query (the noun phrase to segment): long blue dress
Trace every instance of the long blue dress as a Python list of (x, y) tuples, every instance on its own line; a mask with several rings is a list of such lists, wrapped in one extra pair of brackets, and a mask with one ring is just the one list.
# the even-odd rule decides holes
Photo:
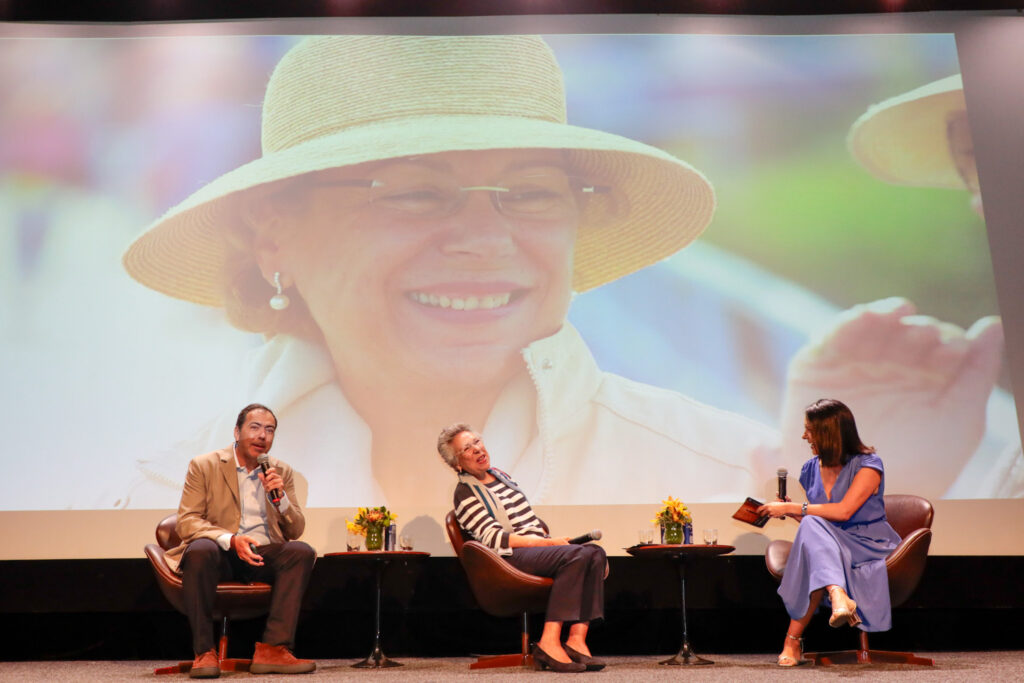
[[(820, 474), (819, 457), (810, 458), (802, 467), (800, 479), (809, 503), (816, 504), (838, 502), (845, 496), (857, 472), (864, 467), (877, 470), (882, 477), (879, 487), (846, 522), (833, 522), (818, 516), (806, 515), (800, 523), (778, 592), (791, 618), (798, 619), (806, 615), (811, 592), (829, 585), (840, 585), (857, 604), (857, 611), (862, 621), (860, 628), (866, 631), (885, 631), (891, 629), (891, 612), (885, 559), (901, 540), (886, 520), (883, 497), (884, 489), (884, 471), (881, 459), (875, 454), (854, 455), (841, 470), (829, 498), (825, 493)], [(826, 592), (821, 604), (830, 606)]]

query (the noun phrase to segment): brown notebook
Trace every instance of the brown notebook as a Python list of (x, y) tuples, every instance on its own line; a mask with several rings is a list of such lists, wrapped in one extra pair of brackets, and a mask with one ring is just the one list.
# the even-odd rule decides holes
[(732, 516), (735, 519), (752, 525), (759, 528), (763, 528), (770, 518), (769, 515), (759, 516), (757, 512), (758, 508), (764, 504), (752, 498), (747, 497), (740, 507)]

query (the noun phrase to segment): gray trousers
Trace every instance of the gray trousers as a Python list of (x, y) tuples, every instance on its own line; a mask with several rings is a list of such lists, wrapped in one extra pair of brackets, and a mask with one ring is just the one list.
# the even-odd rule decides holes
[(503, 558), (519, 570), (535, 575), (554, 578), (545, 617), (546, 621), (571, 622), (588, 622), (603, 618), (604, 594), (604, 580), (607, 563), (604, 549), (595, 544), (514, 548), (512, 556)]
[(271, 645), (284, 645), (292, 649), (302, 600), (316, 557), (315, 551), (306, 543), (299, 541), (289, 541), (282, 544), (273, 543), (257, 547), (257, 553), (263, 557), (264, 567), (255, 567), (242, 561), (234, 551), (223, 551), (212, 539), (202, 538), (190, 543), (183, 554), (181, 565), (185, 610), (191, 626), (194, 651), (197, 655), (215, 648), (213, 612), (217, 583), (223, 581), (264, 582), (273, 584), (270, 607), (262, 641)]

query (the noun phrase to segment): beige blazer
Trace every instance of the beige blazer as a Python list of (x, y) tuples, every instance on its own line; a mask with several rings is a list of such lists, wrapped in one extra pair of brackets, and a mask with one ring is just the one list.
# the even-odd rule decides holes
[[(236, 462), (233, 449), (229, 447), (193, 458), (190, 462), (178, 510), (177, 533), (183, 541), (180, 545), (166, 552), (165, 557), (171, 569), (180, 573), (179, 564), (184, 550), (191, 541), (202, 538), (216, 539), (224, 533), (236, 534), (240, 524), (240, 506)], [(290, 506), (283, 516), (272, 504), (267, 506), (269, 536), (272, 542), (278, 543), (299, 538), (304, 530), (305, 520), (295, 492), (292, 467), (274, 458), (270, 458), (270, 463), (282, 477)]]

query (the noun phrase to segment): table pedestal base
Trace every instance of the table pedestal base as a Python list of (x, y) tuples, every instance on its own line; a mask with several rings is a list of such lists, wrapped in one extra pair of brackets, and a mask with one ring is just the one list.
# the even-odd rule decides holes
[(679, 652), (669, 659), (659, 662), (660, 665), (709, 665), (714, 664), (712, 660), (705, 659), (698, 656), (693, 652), (688, 642), (684, 642)]
[(388, 658), (383, 653), (378, 644), (369, 656), (364, 660), (351, 665), (354, 668), (389, 668), (403, 666), (403, 664), (394, 660)]

